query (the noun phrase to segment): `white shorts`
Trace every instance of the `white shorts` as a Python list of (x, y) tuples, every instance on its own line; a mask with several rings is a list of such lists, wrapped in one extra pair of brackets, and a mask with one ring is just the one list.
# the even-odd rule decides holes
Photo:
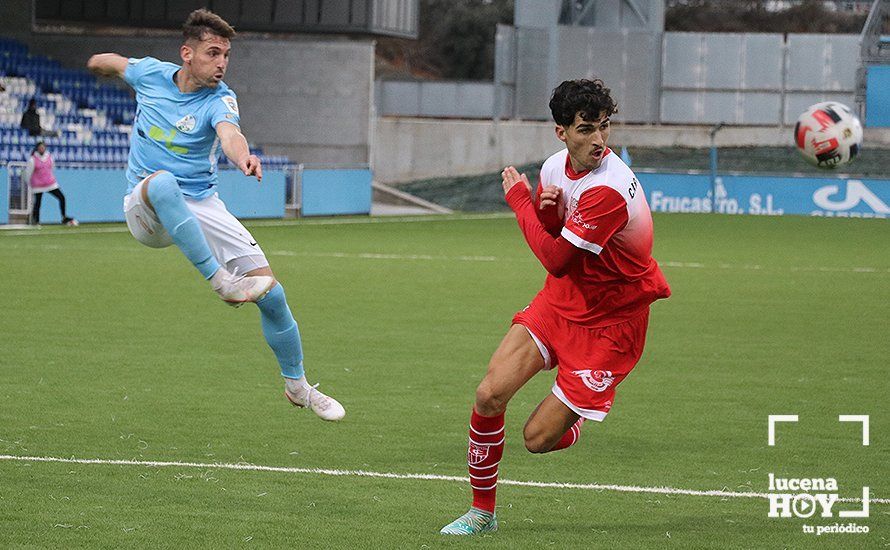
[[(185, 198), (188, 207), (199, 222), (212, 253), (219, 262), (235, 275), (241, 275), (252, 270), (267, 267), (269, 263), (257, 242), (250, 233), (226, 208), (224, 202), (214, 193), (212, 196), (198, 200)], [(124, 209), (126, 221), (129, 231), (140, 243), (153, 248), (163, 248), (172, 244), (172, 238), (160, 222), (152, 208), (145, 204), (142, 196), (143, 180), (124, 199)]]

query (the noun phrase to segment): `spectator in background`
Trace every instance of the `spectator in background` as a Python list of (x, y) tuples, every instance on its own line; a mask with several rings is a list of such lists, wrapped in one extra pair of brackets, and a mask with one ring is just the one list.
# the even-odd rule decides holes
[(30, 223), (35, 225), (39, 224), (40, 210), (43, 194), (48, 192), (54, 196), (59, 202), (62, 219), (62, 223), (71, 226), (79, 225), (76, 219), (66, 216), (66, 200), (59, 187), (53, 171), (53, 160), (43, 141), (38, 141), (29, 158), (23, 177), (24, 181), (29, 185), (31, 191), (34, 195), (33, 206)]
[(31, 99), (28, 104), (27, 110), (23, 113), (20, 125), (22, 129), (27, 129), (30, 136), (39, 136), (43, 133), (40, 121), (40, 114), (37, 112), (36, 99)]

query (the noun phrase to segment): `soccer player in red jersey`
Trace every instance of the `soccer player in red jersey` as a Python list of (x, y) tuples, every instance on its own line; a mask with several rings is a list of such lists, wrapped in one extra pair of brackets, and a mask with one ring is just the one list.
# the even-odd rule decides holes
[(656, 261), (652, 258), (653, 232), (651, 213), (642, 187), (629, 167), (607, 147), (611, 117), (618, 109), (601, 80), (574, 80), (561, 83), (554, 91), (550, 103), (557, 136), (567, 147), (544, 161), (540, 184), (534, 196), (528, 179), (511, 166), (502, 171), (503, 190), (528, 245), (548, 272), (543, 289), (535, 296), (530, 305), (515, 315), (509, 330), (491, 359), (485, 376), (478, 387), (470, 421), (468, 463), (474, 503), (468, 512), (440, 530), (442, 534), (468, 535), (496, 531), (495, 500), (499, 464), (505, 446), (504, 413), (511, 397), (540, 370), (558, 369), (552, 390), (530, 415), (524, 429), (525, 446), (533, 454), (565, 449), (577, 443), (584, 420), (603, 421), (613, 404), (616, 387), (629, 373), (642, 355), (651, 302), (670, 296), (670, 289)]

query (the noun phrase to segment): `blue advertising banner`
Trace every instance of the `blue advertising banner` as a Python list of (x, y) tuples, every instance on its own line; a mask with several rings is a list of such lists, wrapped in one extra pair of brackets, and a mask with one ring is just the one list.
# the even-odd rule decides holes
[(653, 212), (714, 212), (728, 214), (774, 215), (800, 215), (836, 217), (887, 218), (890, 214), (890, 180), (864, 179), (719, 175), (712, 187), (710, 176), (702, 174), (676, 174), (650, 173), (639, 171), (637, 175), (647, 193), (650, 207)]
[(8, 169), (4, 167), (0, 167), (0, 224), (5, 224), (9, 223), (9, 186)]

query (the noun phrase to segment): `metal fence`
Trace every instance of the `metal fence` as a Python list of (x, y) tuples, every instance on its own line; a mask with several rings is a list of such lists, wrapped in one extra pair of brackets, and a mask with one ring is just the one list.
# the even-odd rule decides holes
[(26, 166), (25, 162), (11, 162), (7, 164), (8, 174), (8, 179), (7, 184), (9, 192), (9, 213), (12, 215), (30, 215), (32, 207), (32, 197), (29, 187), (23, 180), (22, 175)]
[(449, 81), (445, 82), (417, 81), (376, 81), (375, 94), (378, 101), (378, 113), (390, 116), (449, 117), (464, 118), (490, 118), (495, 115), (495, 89), (490, 83)]
[[(23, 176), (27, 163), (25, 162), (13, 161), (6, 164), (8, 171), (6, 184), (9, 191), (9, 201), (8, 210), (10, 215), (23, 216), (29, 216), (33, 207), (33, 194)], [(68, 169), (126, 169), (127, 165), (119, 163), (95, 163), (61, 162), (53, 164), (55, 168)]]
[(580, 27), (559, 27), (558, 33), (550, 33), (548, 29), (499, 26), (496, 37), (495, 77), (493, 83), (459, 82), (377, 82), (377, 114), (397, 116), (444, 116), (460, 118), (512, 118), (547, 121), (550, 115), (547, 105), (552, 88), (564, 79), (601, 77), (611, 89), (621, 111), (613, 119), (624, 122), (693, 124), (790, 125), (812, 103), (831, 99), (851, 105), (855, 102), (856, 74), (860, 59), (859, 35), (691, 33), (657, 33), (645, 30), (606, 31)]
[(858, 64), (858, 35), (817, 35), (789, 34), (786, 39), (782, 34), (744, 34), (666, 33), (664, 39), (660, 122), (677, 123), (793, 124), (800, 113), (813, 103), (831, 99), (850, 104), (854, 101), (856, 68)]

